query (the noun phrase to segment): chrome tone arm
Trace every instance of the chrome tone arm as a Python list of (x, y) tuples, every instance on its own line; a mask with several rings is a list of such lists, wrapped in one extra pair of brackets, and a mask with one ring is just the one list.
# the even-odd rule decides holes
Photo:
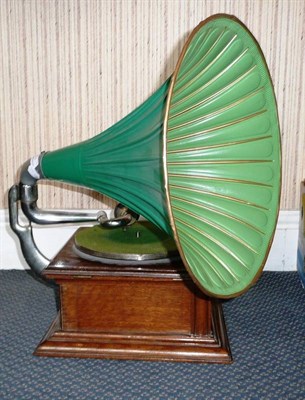
[(65, 210), (46, 210), (38, 208), (37, 204), (38, 196), (38, 192), (37, 183), (32, 186), (26, 185), (21, 184), (19, 189), (20, 193), (21, 208), (26, 217), (32, 222), (38, 224), (45, 225), (66, 223), (97, 222), (98, 217), (98, 213), (95, 211), (90, 212), (90, 211), (85, 212), (81, 211)]
[[(36, 165), (34, 168), (32, 159), (26, 162), (21, 169), (20, 180), (19, 185), (13, 185), (9, 191), (9, 218), (11, 227), (18, 237), (20, 242), (22, 252), (25, 259), (28, 264), (33, 271), (40, 275), (42, 271), (46, 268), (50, 261), (38, 249), (34, 240), (32, 226), (32, 222), (39, 224), (74, 223), (78, 222), (97, 221), (98, 214), (96, 211), (92, 212), (83, 212), (42, 210), (37, 207), (38, 193), (37, 180), (44, 178), (40, 170), (38, 157)], [(25, 225), (21, 225), (19, 221), (19, 202), (27, 221)]]
[(109, 228), (114, 228), (131, 224), (139, 218), (140, 216), (119, 203), (115, 210), (115, 218), (108, 220), (106, 213), (102, 212), (90, 211), (54, 210), (45, 210), (38, 208), (37, 204), (38, 196), (38, 192), (37, 181), (45, 178), (42, 172), (40, 165), (44, 153), (42, 153), (38, 156), (34, 157), (26, 162), (22, 167), (20, 176), (19, 195), (22, 210), (28, 220), (37, 224), (47, 225), (51, 224), (93, 222), (99, 221), (102, 226)]
[[(90, 212), (54, 211), (42, 210), (36, 207), (37, 193), (37, 184), (32, 186), (20, 184), (12, 186), (9, 192), (9, 218), (11, 227), (18, 237), (20, 242), (22, 252), (25, 259), (28, 264), (33, 271), (40, 275), (43, 270), (47, 267), (50, 262), (50, 260), (43, 255), (37, 247), (33, 237), (32, 222), (40, 224), (50, 224), (76, 222), (97, 221), (97, 212), (88, 213)], [(19, 203), (21, 203), (21, 207), (27, 220), (26, 225), (21, 225), (19, 221)]]
[[(15, 232), (19, 239), (23, 255), (26, 261), (33, 271), (40, 275), (50, 262), (38, 249), (34, 240), (32, 229), (32, 223), (44, 225), (68, 223), (98, 222), (103, 226), (109, 228), (114, 228), (129, 225), (139, 218), (139, 216), (120, 204), (116, 207), (113, 219), (108, 219), (106, 212), (88, 211), (89, 212), (66, 210), (46, 210), (38, 208), (37, 204), (38, 196), (38, 190), (37, 181), (44, 178), (40, 167), (40, 163), (43, 153), (39, 157), (34, 157), (26, 162), (21, 169), (20, 180), (19, 185), (13, 185), (9, 191), (9, 215), (11, 228)], [(19, 224), (19, 202), (27, 221), (25, 225)]]
[(40, 167), (40, 162), (44, 153), (37, 157), (34, 157), (26, 162), (22, 167), (20, 176), (19, 199), (21, 202), (21, 207), (23, 212), (30, 222), (44, 225), (62, 223), (69, 223), (97, 221), (98, 215), (96, 211), (88, 212), (65, 210), (44, 210), (37, 207), (38, 194), (37, 181), (44, 178), (43, 174)]

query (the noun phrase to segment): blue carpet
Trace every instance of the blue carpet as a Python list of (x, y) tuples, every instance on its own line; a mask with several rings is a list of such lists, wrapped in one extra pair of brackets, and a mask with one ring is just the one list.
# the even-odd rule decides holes
[(34, 279), (29, 273), (22, 271), (0, 271), (0, 399), (49, 399), (201, 399), (205, 400), (248, 399), (305, 399), (305, 295), (296, 272), (265, 272), (257, 284), (243, 296), (224, 302), (224, 310), (234, 362), (232, 365), (211, 365), (182, 363), (46, 358), (33, 357), (32, 353), (52, 321), (56, 314), (55, 290)]

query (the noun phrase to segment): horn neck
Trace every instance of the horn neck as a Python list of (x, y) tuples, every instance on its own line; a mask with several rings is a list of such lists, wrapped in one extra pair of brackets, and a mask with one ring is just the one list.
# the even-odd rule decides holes
[(148, 100), (120, 121), (105, 131), (89, 140), (61, 149), (45, 153), (41, 161), (41, 167), (44, 178), (61, 181), (84, 186), (97, 191), (116, 200), (149, 220), (166, 232), (171, 233), (165, 198), (162, 153), (162, 137), (165, 105), (168, 91), (169, 81), (166, 81)]

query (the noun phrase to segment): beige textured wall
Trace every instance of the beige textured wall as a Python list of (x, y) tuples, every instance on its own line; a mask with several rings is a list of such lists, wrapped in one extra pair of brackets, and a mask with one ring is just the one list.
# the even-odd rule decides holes
[[(115, 1), (105, 0), (0, 0), (0, 7), (0, 180), (3, 193), (0, 197), (0, 209), (7, 206), (6, 198), (7, 190), (15, 181), (18, 168), (25, 160), (43, 150), (50, 150), (84, 140), (95, 135), (126, 115), (151, 94), (172, 72), (183, 44), (189, 32), (203, 19), (213, 14), (221, 12), (235, 15), (245, 23), (260, 43), (270, 69), (276, 92), (282, 133), (283, 157), (283, 184), (281, 209), (297, 209), (299, 202), (299, 183), (305, 176), (305, 64), (304, 59), (305, 1), (241, 0), (119, 0)], [(52, 185), (42, 184), (41, 205), (51, 207), (88, 208), (101, 206), (98, 201), (111, 205), (110, 201), (101, 197), (89, 195), (85, 190), (62, 188), (60, 184)]]

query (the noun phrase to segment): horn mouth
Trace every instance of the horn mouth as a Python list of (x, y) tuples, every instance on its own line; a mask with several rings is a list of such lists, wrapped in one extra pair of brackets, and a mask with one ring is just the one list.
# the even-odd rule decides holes
[(200, 23), (189, 36), (180, 56), (170, 84), (165, 113), (163, 143), (163, 163), (167, 204), (171, 226), (178, 249), (185, 266), (192, 278), (207, 295), (224, 298), (236, 297), (246, 291), (260, 276), (272, 243), (279, 211), (281, 180), (281, 162), (280, 133), (275, 96), (267, 65), (259, 45), (245, 26), (234, 17), (221, 14), (212, 17)]

